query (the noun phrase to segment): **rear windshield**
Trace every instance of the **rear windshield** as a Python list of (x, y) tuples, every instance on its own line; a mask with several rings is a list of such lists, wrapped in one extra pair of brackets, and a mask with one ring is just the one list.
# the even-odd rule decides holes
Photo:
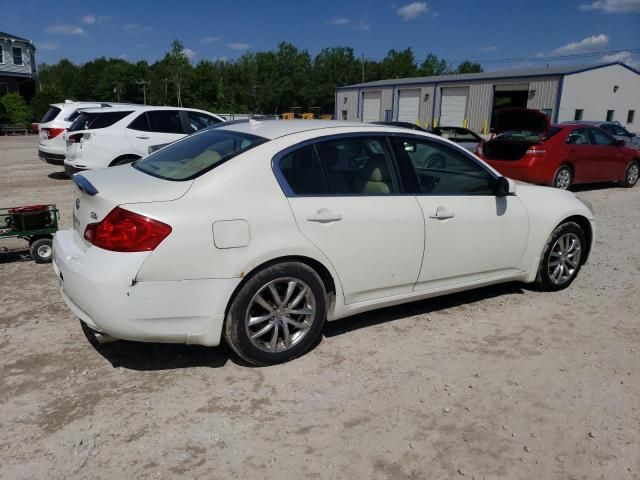
[(46, 123), (51, 121), (54, 120), (61, 111), (61, 109), (53, 106), (49, 108), (49, 109), (45, 114), (42, 119), (40, 123)]
[(80, 114), (72, 124), (69, 129), (69, 131), (74, 131), (88, 129), (97, 129), (109, 127), (128, 115), (132, 113), (132, 111), (116, 111), (114, 112), (107, 112), (93, 113), (81, 112)]
[(167, 180), (178, 181), (190, 180), (199, 176), (238, 155), (250, 149), (267, 141), (267, 139), (258, 136), (213, 128), (187, 137), (156, 152), (141, 160), (135, 162), (134, 167), (139, 170), (150, 175)]

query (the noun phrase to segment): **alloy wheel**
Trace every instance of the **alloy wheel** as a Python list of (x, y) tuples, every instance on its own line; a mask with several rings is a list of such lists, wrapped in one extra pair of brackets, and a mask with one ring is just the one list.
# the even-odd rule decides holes
[(555, 184), (556, 188), (563, 189), (561, 190), (566, 190), (569, 188), (571, 181), (571, 172), (567, 168), (563, 168), (558, 172)]
[(581, 254), (581, 242), (579, 237), (573, 233), (566, 233), (558, 238), (552, 246), (548, 261), (548, 269), (549, 277), (554, 284), (558, 285), (562, 285), (571, 280), (576, 273), (580, 264)]
[(273, 280), (264, 285), (253, 297), (246, 312), (245, 319), (245, 327), (249, 338), (253, 345), (261, 350), (272, 353), (286, 351), (301, 341), (307, 334), (315, 317), (316, 307), (315, 299), (311, 289), (307, 284), (296, 278), (285, 277)]
[(637, 163), (633, 163), (629, 168), (627, 172), (627, 184), (629, 185), (633, 185), (637, 182), (639, 175), (640, 168)]

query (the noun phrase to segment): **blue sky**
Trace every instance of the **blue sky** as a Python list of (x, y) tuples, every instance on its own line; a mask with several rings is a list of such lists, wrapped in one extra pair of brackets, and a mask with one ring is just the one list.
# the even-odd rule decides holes
[[(66, 57), (80, 64), (99, 56), (120, 57), (133, 61), (144, 59), (152, 62), (161, 58), (173, 39), (180, 38), (194, 62), (204, 59), (236, 58), (248, 49), (261, 50), (273, 48), (283, 39), (316, 55), (325, 46), (346, 45), (372, 59), (381, 59), (390, 48), (401, 49), (411, 46), (420, 62), (429, 51), (452, 61), (464, 59), (479, 60), (574, 54), (640, 48), (640, 0), (510, 0), (458, 1), (436, 0), (425, 2), (399, 1), (251, 1), (128, 1), (112, 0), (108, 2), (69, 0), (44, 1), (0, 0), (0, 30), (32, 39), (38, 49), (37, 61), (51, 63)], [(604, 60), (623, 60), (640, 67), (640, 53), (621, 52)], [(540, 63), (522, 61), (511, 64), (484, 64), (485, 69), (494, 70)], [(579, 61), (583, 63), (601, 60), (601, 56)]]

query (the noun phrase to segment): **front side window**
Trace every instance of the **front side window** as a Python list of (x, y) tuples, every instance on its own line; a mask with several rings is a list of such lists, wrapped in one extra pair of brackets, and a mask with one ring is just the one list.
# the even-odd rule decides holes
[(187, 122), (190, 133), (192, 133), (203, 129), (221, 122), (216, 118), (199, 112), (187, 111)]
[(603, 131), (599, 129), (591, 129), (591, 133), (593, 137), (595, 144), (603, 146), (614, 145), (616, 144), (615, 139), (610, 136)]
[(583, 117), (583, 109), (576, 109), (574, 115), (574, 121), (581, 121)]
[(439, 142), (408, 137), (393, 139), (396, 143), (396, 151), (401, 155), (405, 155), (412, 165), (419, 182), (419, 190), (421, 194), (442, 195), (494, 195), (495, 177), (480, 164), (463, 152)]
[(614, 119), (614, 115), (615, 111), (613, 110), (607, 110), (606, 117), (606, 121), (608, 122), (612, 122)]
[(22, 48), (18, 47), (14, 47), (12, 48), (13, 58), (13, 63), (16, 65), (24, 65), (23, 57)]
[(147, 112), (147, 114), (150, 125), (150, 130), (153, 132), (167, 133), (184, 134), (179, 112), (178, 110), (154, 110)]
[(171, 144), (135, 163), (134, 168), (155, 177), (175, 181), (189, 180), (197, 177), (240, 154), (268, 140), (257, 136), (224, 130), (212, 129), (186, 138), (175, 143)]
[(397, 179), (394, 171), (392, 158), (385, 138), (350, 137), (327, 141), (316, 144), (316, 150), (318, 154), (326, 176), (330, 193), (345, 195), (370, 195), (391, 194), (400, 192)]
[(573, 145), (587, 145), (592, 143), (590, 139), (589, 132), (587, 128), (578, 128), (571, 131), (571, 133), (567, 137), (566, 143)]

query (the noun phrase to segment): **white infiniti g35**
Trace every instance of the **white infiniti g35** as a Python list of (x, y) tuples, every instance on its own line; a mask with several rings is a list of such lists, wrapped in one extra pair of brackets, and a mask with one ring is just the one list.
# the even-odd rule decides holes
[(468, 152), (441, 137), (400, 128), (331, 121), (239, 121), (204, 130), (168, 146), (133, 164), (75, 175), (76, 199), (73, 208), (73, 229), (59, 231), (54, 238), (53, 264), (65, 303), (88, 327), (106, 337), (151, 342), (169, 342), (215, 346), (223, 339), (245, 360), (258, 366), (282, 362), (304, 353), (318, 340), (325, 320), (335, 320), (372, 309), (507, 281), (534, 283), (543, 290), (564, 289), (574, 280), (594, 243), (594, 218), (591, 209), (571, 192), (512, 182)]

